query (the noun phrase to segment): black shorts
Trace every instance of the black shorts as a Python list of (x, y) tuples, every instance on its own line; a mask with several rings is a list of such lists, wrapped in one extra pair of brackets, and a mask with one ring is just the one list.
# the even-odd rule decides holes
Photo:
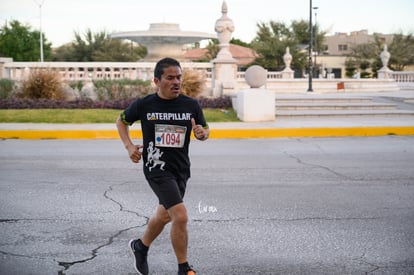
[(171, 177), (157, 177), (148, 179), (148, 183), (158, 198), (159, 204), (163, 205), (167, 209), (168, 209), (177, 204), (182, 203), (186, 188), (187, 180)]

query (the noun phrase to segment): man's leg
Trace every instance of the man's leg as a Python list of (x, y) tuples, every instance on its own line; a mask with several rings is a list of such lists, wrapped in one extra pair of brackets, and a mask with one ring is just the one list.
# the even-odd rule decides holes
[(149, 247), (152, 243), (159, 235), (162, 231), (167, 223), (171, 221), (169, 214), (165, 208), (161, 205), (159, 205), (156, 210), (152, 217), (150, 219), (147, 226), (145, 231), (141, 239), (142, 243), (146, 246)]
[(159, 205), (154, 214), (150, 219), (146, 229), (142, 238), (137, 240), (134, 239), (129, 242), (129, 246), (132, 253), (135, 261), (134, 266), (138, 274), (145, 275), (149, 275), (149, 270), (147, 260), (147, 255), (149, 247), (151, 244), (162, 231), (166, 223), (168, 223), (170, 220), (168, 213), (163, 206)]
[(184, 203), (180, 203), (173, 206), (167, 210), (172, 222), (171, 226), (171, 230), (170, 234), (173, 248), (177, 258), (178, 264), (187, 262), (187, 250), (188, 242), (187, 223), (188, 219), (186, 207), (185, 207)]

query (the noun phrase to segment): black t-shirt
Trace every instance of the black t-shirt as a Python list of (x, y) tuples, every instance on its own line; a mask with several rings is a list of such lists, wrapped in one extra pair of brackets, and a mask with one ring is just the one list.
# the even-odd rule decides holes
[(191, 118), (195, 119), (196, 124), (200, 124), (204, 127), (208, 127), (201, 108), (197, 100), (181, 94), (177, 98), (170, 100), (166, 100), (161, 98), (155, 93), (142, 98), (138, 99), (131, 103), (129, 107), (125, 109), (121, 115), (123, 122), (131, 125), (136, 121), (140, 120), (143, 137), (143, 145), (144, 145), (142, 158), (144, 162), (143, 168), (146, 178), (150, 178), (164, 176), (173, 176), (185, 179), (190, 178), (190, 167), (189, 152), (190, 136), (192, 129)]

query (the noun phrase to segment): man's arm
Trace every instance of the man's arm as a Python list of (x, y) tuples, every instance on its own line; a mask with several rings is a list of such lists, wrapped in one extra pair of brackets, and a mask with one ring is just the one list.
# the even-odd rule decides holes
[(130, 158), (134, 163), (138, 163), (140, 161), (141, 157), (142, 154), (140, 150), (144, 146), (140, 145), (134, 145), (129, 133), (129, 126), (125, 124), (124, 123), (119, 116), (116, 122), (117, 129), (120, 137), (120, 138), (124, 145), (127, 151)]

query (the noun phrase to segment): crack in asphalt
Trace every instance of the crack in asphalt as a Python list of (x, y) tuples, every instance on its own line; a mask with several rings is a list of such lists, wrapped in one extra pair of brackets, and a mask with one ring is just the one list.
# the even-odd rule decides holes
[(91, 251), (91, 256), (87, 258), (80, 260), (70, 262), (58, 261), (55, 260), (58, 264), (64, 268), (64, 269), (59, 271), (57, 275), (64, 275), (67, 270), (71, 267), (76, 264), (83, 263), (85, 263), (94, 259), (98, 256), (98, 251), (102, 248), (103, 248), (112, 244), (114, 239), (123, 233), (127, 231), (141, 226), (135, 226), (129, 228), (123, 229), (119, 231), (115, 234), (109, 237), (107, 242), (95, 248)]
[(71, 221), (67, 219), (63, 219), (47, 218), (9, 218), (7, 219), (0, 219), (0, 223), (15, 223), (23, 221)]
[(366, 253), (364, 252), (363, 254), (351, 260), (356, 261), (360, 263), (368, 265), (370, 267), (369, 270), (364, 272), (364, 274), (368, 274), (380, 272), (381, 270), (388, 269), (399, 269), (403, 268), (404, 269), (411, 268), (409, 269), (414, 268), (414, 264), (395, 263), (395, 265), (382, 265), (374, 264), (366, 260), (365, 257)]
[(22, 219), (0, 219), (0, 223), (15, 223), (20, 221)]
[[(137, 212), (130, 210), (126, 209), (122, 204), (109, 196), (109, 194), (112, 190), (113, 192), (113, 186), (109, 186), (107, 190), (105, 191), (103, 195), (106, 199), (111, 201), (119, 206), (119, 211), (133, 214), (141, 218), (145, 218), (146, 219), (146, 223), (143, 225), (145, 225), (148, 223), (149, 219), (149, 217), (145, 216), (142, 215)], [(124, 183), (120, 184), (118, 185), (121, 185), (126, 184)]]
[[(140, 213), (130, 210), (126, 209), (122, 203), (111, 197), (109, 193), (114, 190), (114, 185), (110, 185), (107, 190), (103, 193), (104, 198), (115, 204), (119, 206), (119, 211), (129, 213), (145, 219), (145, 222), (141, 225), (125, 228), (117, 232), (113, 235), (109, 237), (107, 242), (93, 249), (92, 249), (90, 257), (80, 260), (70, 262), (58, 261), (54, 260), (65, 269), (59, 271), (57, 275), (64, 275), (67, 270), (76, 264), (85, 263), (90, 261), (96, 258), (100, 249), (112, 244), (115, 238), (128, 231), (132, 229), (138, 228), (146, 225), (149, 221), (149, 217), (140, 214)], [(119, 184), (115, 185), (119, 186), (126, 184), (126, 182)]]
[(385, 218), (383, 217), (342, 217), (344, 218), (338, 217), (314, 217), (294, 218), (290, 218), (292, 219), (286, 218), (250, 218), (245, 218), (223, 219), (194, 219), (191, 221), (196, 222), (212, 222), (217, 223), (226, 222), (249, 221), (266, 221), (287, 222), (310, 221), (322, 220), (323, 221), (338, 221), (361, 220), (376, 220)]
[[(53, 258), (53, 261), (58, 263), (58, 265), (63, 267), (63, 270), (58, 271), (58, 275), (64, 275), (67, 270), (73, 266), (80, 263), (85, 263), (95, 259), (98, 255), (99, 250), (103, 248), (112, 244), (115, 238), (128, 231), (137, 228), (145, 226), (149, 222), (149, 217), (142, 215), (139, 213), (125, 208), (123, 204), (110, 196), (110, 192), (114, 190), (114, 185), (112, 185), (107, 188), (103, 194), (104, 198), (115, 204), (119, 206), (119, 211), (129, 213), (145, 219), (145, 222), (141, 225), (125, 228), (118, 231), (114, 234), (110, 236), (106, 242), (102, 244), (91, 250), (91, 256), (86, 258), (74, 261), (59, 261)], [(23, 221), (49, 221), (51, 220), (56, 221), (56, 219), (48, 218), (35, 219), (19, 218), (4, 218), (0, 219), (0, 223), (15, 223)], [(31, 256), (22, 254), (18, 254), (0, 250), (0, 254), (15, 257), (23, 257), (27, 258), (43, 260), (48, 260), (44, 257)], [(117, 184), (118, 186), (128, 183), (124, 182), (125, 183)], [(66, 220), (64, 219), (58, 219), (61, 220)]]
[(7, 255), (5, 256), (19, 257), (35, 259), (40, 259), (44, 260), (47, 259), (43, 257), (31, 256), (20, 254), (13, 253), (0, 250), (0, 254)]
[[(107, 190), (103, 193), (104, 198), (119, 206), (119, 211), (128, 213), (133, 214), (146, 220), (142, 225), (135, 226), (123, 229), (118, 231), (113, 235), (109, 237), (107, 242), (95, 248), (91, 251), (91, 256), (87, 258), (75, 261), (70, 262), (60, 261), (54, 261), (58, 262), (59, 266), (61, 266), (65, 269), (59, 271), (57, 275), (64, 275), (67, 270), (73, 266), (80, 263), (85, 263), (95, 259), (98, 255), (99, 250), (103, 248), (112, 244), (115, 238), (128, 231), (132, 229), (138, 228), (146, 225), (149, 221), (149, 217), (140, 214), (140, 213), (130, 210), (126, 209), (122, 203), (111, 197), (109, 193), (114, 190), (114, 186), (110, 185)], [(119, 186), (128, 183), (124, 182), (125, 183), (117, 184)]]
[(321, 168), (331, 173), (344, 179), (352, 180), (354, 179), (344, 174), (342, 174), (326, 166), (310, 163), (304, 161), (300, 158), (296, 156), (285, 151), (282, 152), (291, 158), (294, 159), (298, 162), (298, 163), (303, 165), (317, 168)]

